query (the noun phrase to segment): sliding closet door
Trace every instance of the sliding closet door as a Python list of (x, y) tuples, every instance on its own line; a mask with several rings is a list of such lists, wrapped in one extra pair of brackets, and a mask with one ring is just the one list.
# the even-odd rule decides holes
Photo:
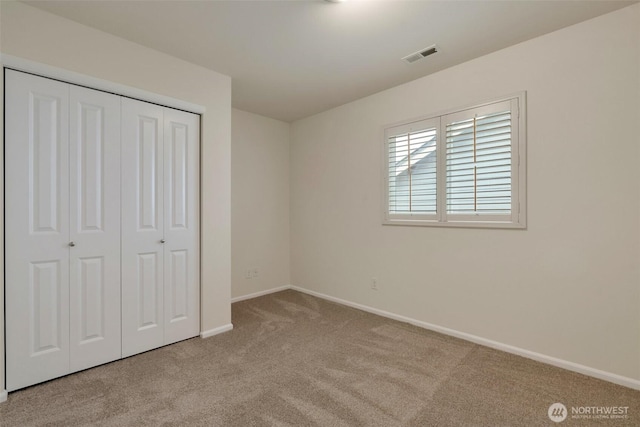
[(120, 97), (102, 92), (75, 86), (70, 86), (70, 241), (74, 242), (70, 250), (70, 371), (76, 371), (121, 358), (120, 308)]
[(7, 70), (5, 76), (5, 202), (6, 346), (6, 388), (10, 391), (66, 374), (69, 370), (69, 199), (68, 137), (69, 85), (22, 73)]
[(164, 342), (163, 252), (164, 238), (163, 229), (164, 225), (163, 174), (164, 153), (163, 124), (163, 108), (155, 105), (129, 99), (122, 98), (122, 257), (122, 353), (124, 357), (161, 346)]
[(164, 249), (164, 277), (165, 337), (164, 344), (168, 344), (198, 335), (199, 328), (199, 203), (199, 115), (165, 108), (164, 113), (165, 130), (164, 171), (164, 186), (165, 190), (164, 207), (165, 212), (164, 231), (165, 240)]

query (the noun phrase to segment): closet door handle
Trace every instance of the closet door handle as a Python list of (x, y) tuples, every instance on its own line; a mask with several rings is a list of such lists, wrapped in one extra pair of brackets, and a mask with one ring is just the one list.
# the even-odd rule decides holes
[(68, 246), (73, 247), (75, 247), (76, 243), (75, 245), (75, 242), (71, 241), (72, 242), (69, 242)]
[(165, 239), (161, 239), (160, 242), (160, 243), (164, 243), (167, 241)]

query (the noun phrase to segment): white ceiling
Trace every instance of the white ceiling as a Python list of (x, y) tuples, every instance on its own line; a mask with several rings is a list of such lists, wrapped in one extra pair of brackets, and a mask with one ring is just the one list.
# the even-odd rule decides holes
[[(187, 0), (159, 1), (76, 0), (72, 1), (49, 0), (25, 2), (56, 14), (231, 76), (233, 107), (286, 121), (293, 121), (438, 71), (491, 52), (629, 5), (633, 1), (548, 1), (534, 0), (506, 1), (352, 0), (345, 3), (330, 3), (322, 0), (276, 1), (191, 1)], [(439, 47), (439, 53), (411, 65), (404, 63), (400, 58), (435, 43)]]

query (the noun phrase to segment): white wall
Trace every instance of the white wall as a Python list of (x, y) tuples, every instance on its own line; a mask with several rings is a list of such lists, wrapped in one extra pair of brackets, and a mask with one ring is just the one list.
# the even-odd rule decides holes
[[(202, 285), (201, 300), (202, 318), (201, 329), (205, 331), (230, 324), (230, 177), (231, 81), (228, 77), (124, 40), (22, 4), (13, 2), (1, 2), (1, 39), (0, 52), (97, 78), (133, 87), (204, 106), (206, 111), (202, 118), (202, 196), (201, 211)], [(0, 355), (4, 355), (4, 328), (0, 328)], [(4, 370), (0, 368), (0, 385), (4, 385)], [(0, 320), (4, 317), (4, 308), (0, 304)]]
[[(231, 199), (232, 215), (232, 297), (241, 297), (289, 285), (290, 281), (289, 253), (289, 140), (290, 124), (243, 111), (232, 109), (232, 195)], [(258, 268), (258, 275), (246, 279), (246, 271)]]
[[(7, 396), (5, 389), (5, 372), (4, 368), (5, 364), (5, 356), (4, 345), (5, 341), (4, 332), (4, 304), (0, 308), (0, 402), (5, 401)], [(0, 152), (0, 188), (2, 192), (2, 205), (3, 209), (0, 209), (0, 241), (4, 242), (4, 141), (3, 148)], [(3, 99), (0, 103), (0, 138), (3, 138), (4, 132), (4, 84), (0, 84), (0, 99)], [(4, 277), (4, 244), (0, 246), (0, 277)], [(0, 1), (0, 52), (2, 52), (2, 23), (3, 15)], [(0, 289), (0, 302), (4, 303), (4, 281)], [(2, 68), (2, 62), (0, 58), (0, 68)]]
[[(633, 379), (640, 380), (640, 150), (640, 5), (636, 5), (550, 34), (293, 123), (291, 137), (291, 242), (292, 284), (324, 294)], [(521, 91), (528, 92), (528, 230), (470, 229), (382, 226), (382, 149), (384, 125)], [(379, 291), (370, 290), (371, 277), (378, 278)]]

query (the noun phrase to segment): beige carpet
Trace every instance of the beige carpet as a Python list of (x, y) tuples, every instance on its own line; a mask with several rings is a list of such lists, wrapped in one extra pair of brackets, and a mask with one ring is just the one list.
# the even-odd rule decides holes
[[(605, 425), (609, 426), (640, 425), (640, 392), (514, 356), (332, 303), (293, 291), (284, 292), (233, 304), (234, 331), (207, 339), (193, 339), (12, 393), (4, 404), (0, 404), (0, 426), (52, 425), (102, 425), (125, 426), (154, 425), (251, 426), (473, 426)], [(560, 424), (551, 423), (546, 412), (553, 402), (563, 402), (571, 412), (571, 406), (628, 406), (628, 420), (577, 420), (570, 417)]]

